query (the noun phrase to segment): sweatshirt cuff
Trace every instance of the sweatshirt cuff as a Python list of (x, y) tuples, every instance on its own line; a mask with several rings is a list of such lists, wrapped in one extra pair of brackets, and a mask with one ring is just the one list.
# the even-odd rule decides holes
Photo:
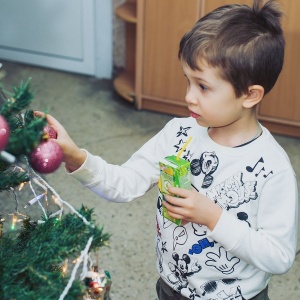
[(98, 171), (102, 169), (99, 166), (99, 162), (97, 162), (97, 159), (102, 160), (100, 157), (96, 157), (90, 154), (87, 150), (83, 149), (82, 150), (86, 152), (87, 156), (86, 159), (82, 165), (76, 170), (72, 172), (70, 172), (65, 168), (66, 173), (80, 181), (84, 186), (87, 186), (92, 185), (99, 180), (101, 173)]
[(246, 222), (243, 222), (238, 219), (227, 211), (224, 209), (218, 222), (213, 230), (209, 232), (209, 236), (217, 242), (221, 244), (228, 251), (232, 250), (239, 242), (244, 235), (247, 229), (248, 225)]

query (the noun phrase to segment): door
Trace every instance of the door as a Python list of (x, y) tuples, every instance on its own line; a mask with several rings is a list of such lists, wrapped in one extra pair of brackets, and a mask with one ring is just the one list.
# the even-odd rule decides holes
[[(93, 75), (97, 74), (96, 65), (96, 57), (95, 48), (97, 45), (96, 37), (100, 34), (95, 32), (95, 9), (100, 5), (93, 0), (0, 0), (0, 26), (1, 30), (0, 39), (0, 59), (32, 64), (62, 70), (79, 73)], [(107, 26), (104, 26), (107, 32)]]

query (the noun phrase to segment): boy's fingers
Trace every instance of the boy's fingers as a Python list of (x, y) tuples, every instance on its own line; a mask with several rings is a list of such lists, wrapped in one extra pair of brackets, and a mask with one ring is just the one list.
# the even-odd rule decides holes
[(178, 195), (180, 197), (184, 198), (188, 197), (189, 193), (189, 190), (184, 189), (176, 187), (170, 186), (168, 189), (168, 190), (171, 194)]
[(34, 111), (34, 115), (37, 116), (44, 117), (46, 114), (44, 112), (38, 111)]
[(177, 219), (181, 219), (185, 218), (180, 214), (181, 211), (179, 207), (167, 201), (164, 201), (163, 204), (167, 209), (170, 216)]
[(56, 128), (56, 131), (63, 128), (63, 126), (52, 116), (48, 114), (43, 113), (45, 112), (36, 111), (33, 113), (37, 116), (41, 117), (45, 117), (47, 121), (48, 124), (54, 127), (55, 130)]
[(164, 197), (168, 204), (171, 205), (176, 206), (180, 206), (181, 200), (181, 199), (177, 197), (173, 197), (173, 196), (165, 194)]

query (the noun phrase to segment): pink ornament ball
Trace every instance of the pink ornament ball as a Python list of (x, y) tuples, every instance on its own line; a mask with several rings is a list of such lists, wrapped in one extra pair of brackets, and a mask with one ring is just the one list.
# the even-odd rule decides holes
[(33, 169), (38, 172), (44, 174), (52, 173), (58, 169), (62, 161), (63, 157), (63, 153), (61, 148), (55, 141), (51, 140), (48, 140), (43, 142), (31, 153), (30, 158), (30, 163)]
[(51, 127), (51, 126), (47, 124), (44, 128), (43, 131), (47, 136), (47, 138), (54, 139), (58, 138), (57, 137), (57, 134), (53, 127)]
[(8, 124), (3, 116), (0, 115), (0, 151), (2, 151), (6, 146), (8, 142), (10, 135), (10, 130)]

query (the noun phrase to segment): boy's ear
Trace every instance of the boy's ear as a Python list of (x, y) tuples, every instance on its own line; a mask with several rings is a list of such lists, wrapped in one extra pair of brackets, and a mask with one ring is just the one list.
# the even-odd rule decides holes
[(257, 105), (262, 99), (264, 95), (264, 89), (262, 86), (258, 85), (253, 85), (248, 88), (248, 93), (245, 97), (243, 101), (243, 106), (246, 108), (251, 108)]

